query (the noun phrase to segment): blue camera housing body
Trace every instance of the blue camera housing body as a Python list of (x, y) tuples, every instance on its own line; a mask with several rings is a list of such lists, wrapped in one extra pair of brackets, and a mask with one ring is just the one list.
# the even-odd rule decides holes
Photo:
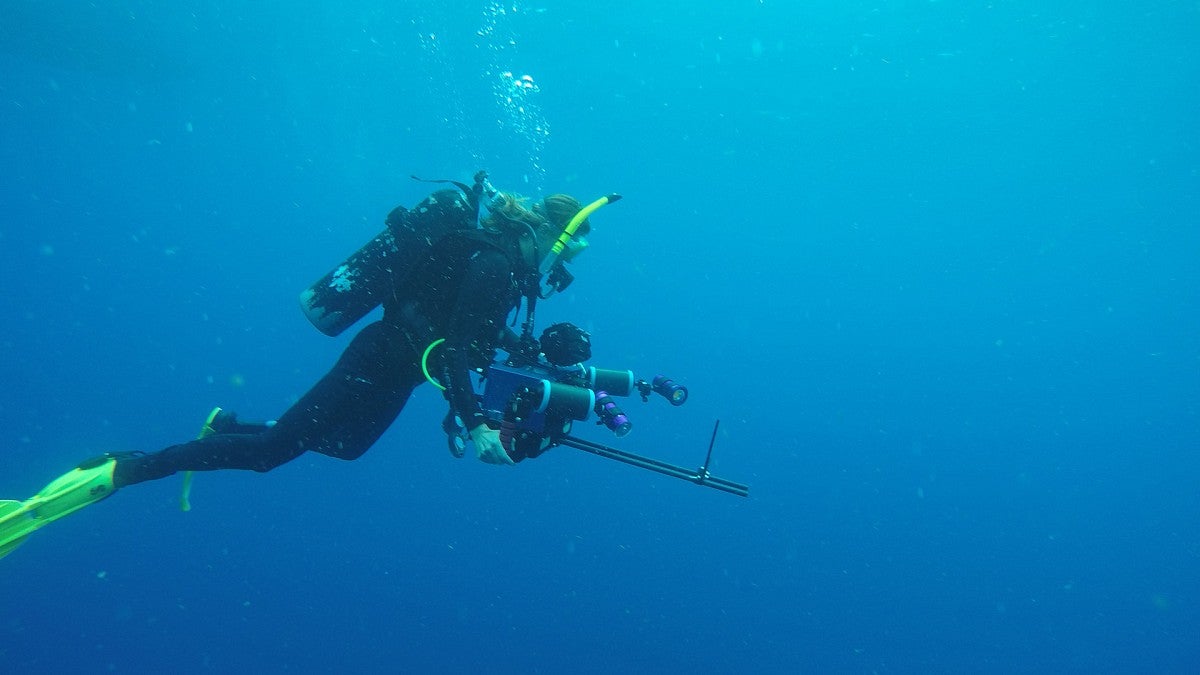
[[(484, 385), (481, 404), (485, 414), (493, 421), (498, 422), (503, 419), (505, 409), (514, 393), (525, 387), (534, 388), (544, 380), (554, 381), (554, 373), (546, 369), (535, 367), (517, 368), (501, 364), (494, 364), (488, 369)], [(522, 421), (518, 428), (539, 433), (544, 431), (546, 419), (545, 412), (533, 412)]]

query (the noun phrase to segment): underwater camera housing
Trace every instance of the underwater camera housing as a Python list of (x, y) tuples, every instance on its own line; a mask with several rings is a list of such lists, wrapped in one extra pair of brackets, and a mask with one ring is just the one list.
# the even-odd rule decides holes
[(481, 406), (490, 423), (499, 429), (501, 443), (514, 462), (537, 457), (554, 446), (567, 446), (652, 471), (741, 496), (748, 496), (748, 486), (714, 476), (708, 471), (719, 424), (715, 425), (704, 464), (697, 469), (689, 469), (572, 436), (573, 422), (589, 420), (594, 412), (598, 423), (619, 437), (627, 436), (633, 425), (629, 418), (618, 406), (613, 397), (630, 395), (636, 391), (645, 402), (651, 393), (657, 393), (677, 407), (687, 400), (687, 389), (659, 374), (649, 382), (635, 378), (632, 371), (599, 369), (576, 364), (569, 367), (554, 366), (544, 361), (519, 358), (491, 365), (485, 374)]

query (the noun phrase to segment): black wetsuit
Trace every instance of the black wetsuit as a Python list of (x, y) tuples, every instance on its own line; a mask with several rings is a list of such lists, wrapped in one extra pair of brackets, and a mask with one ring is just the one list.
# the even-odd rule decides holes
[(330, 371), (272, 425), (236, 425), (217, 434), (150, 453), (119, 456), (113, 479), (118, 487), (161, 478), (186, 470), (242, 469), (266, 472), (310, 451), (348, 460), (361, 456), (395, 420), (415, 388), (426, 380), (421, 369), (421, 354), (435, 338), (446, 339), (431, 355), (431, 371), (440, 378), (452, 409), (470, 429), (485, 421), (471, 386), (469, 371), (490, 364), (507, 317), (520, 305), (522, 284), (529, 280), (528, 263), (512, 236), (487, 234), (473, 229), (474, 212), (460, 192), (438, 191), (407, 215), (412, 218), (462, 218), (461, 229), (435, 243), (427, 258), (393, 282), (393, 294), (384, 304), (384, 318), (363, 328)]

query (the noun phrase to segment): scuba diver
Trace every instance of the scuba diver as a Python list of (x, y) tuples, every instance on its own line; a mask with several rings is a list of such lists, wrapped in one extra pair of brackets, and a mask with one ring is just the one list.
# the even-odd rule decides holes
[[(267, 472), (310, 451), (345, 460), (357, 459), (369, 449), (399, 415), (415, 388), (428, 380), (443, 390), (455, 426), (473, 443), (478, 459), (493, 464), (515, 463), (501, 443), (499, 429), (490, 426), (473, 389), (471, 372), (481, 373), (493, 362), (497, 348), (529, 350), (535, 302), (565, 288), (572, 278), (563, 265), (587, 247), (588, 215), (620, 196), (605, 196), (586, 206), (567, 194), (552, 194), (533, 204), (516, 194), (497, 191), (480, 171), (471, 186), (451, 181), (457, 188), (437, 190), (412, 210), (397, 206), (387, 217), (385, 230), (301, 295), (301, 306), (310, 320), (326, 334), (337, 335), (382, 303), (383, 318), (362, 328), (330, 371), (274, 422), (249, 425), (217, 407), (207, 418), (197, 439), (153, 452), (112, 452), (84, 462), (26, 501), (0, 501), (0, 556), (8, 554), (35, 530), (100, 500), (125, 487), (186, 472), (182, 508), (186, 509), (191, 472), (233, 469)], [(509, 326), (510, 315), (515, 323), (523, 300), (526, 305), (525, 332), (519, 336)], [(465, 442), (450, 445), (455, 455), (462, 456)]]

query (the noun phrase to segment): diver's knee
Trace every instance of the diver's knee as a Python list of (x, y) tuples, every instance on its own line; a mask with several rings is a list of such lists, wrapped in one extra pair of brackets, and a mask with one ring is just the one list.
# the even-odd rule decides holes
[(299, 448), (294, 451), (288, 452), (278, 452), (256, 458), (256, 460), (250, 468), (254, 471), (260, 473), (266, 473), (297, 458), (306, 451), (304, 448)]

